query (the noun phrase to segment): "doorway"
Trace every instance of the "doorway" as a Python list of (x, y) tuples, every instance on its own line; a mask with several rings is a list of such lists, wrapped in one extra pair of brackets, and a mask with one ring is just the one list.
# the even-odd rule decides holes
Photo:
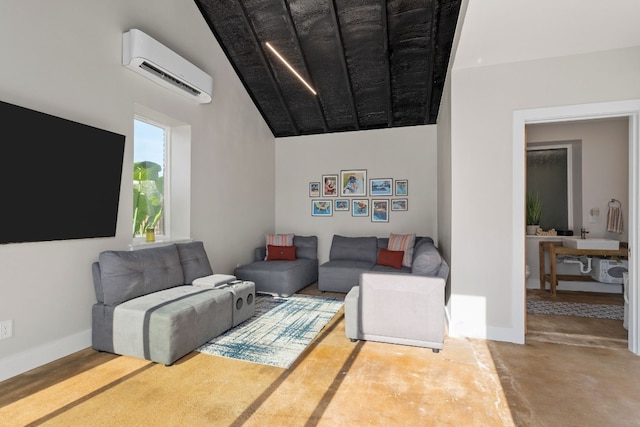
[[(629, 190), (628, 195), (629, 214), (628, 229), (630, 253), (629, 258), (629, 318), (628, 349), (636, 354), (640, 354), (640, 331), (638, 313), (640, 305), (640, 296), (638, 292), (638, 275), (635, 266), (640, 265), (640, 258), (634, 249), (636, 245), (640, 212), (640, 184), (639, 180), (640, 156), (640, 100), (626, 101), (524, 110), (514, 112), (514, 150), (513, 154), (514, 212), (513, 248), (522, 248), (522, 252), (514, 252), (514, 284), (522, 279), (525, 268), (524, 206), (525, 200), (525, 128), (526, 124), (555, 123), (605, 118), (624, 117), (628, 118), (629, 124), (628, 148), (629, 152), (628, 171)], [(522, 338), (524, 342), (525, 317), (525, 286), (514, 286), (513, 292), (514, 302), (514, 313), (520, 313)]]

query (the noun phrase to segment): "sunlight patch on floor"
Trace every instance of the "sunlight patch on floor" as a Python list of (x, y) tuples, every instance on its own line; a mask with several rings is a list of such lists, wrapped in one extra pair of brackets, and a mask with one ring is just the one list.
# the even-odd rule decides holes
[(26, 425), (37, 421), (103, 388), (152, 363), (146, 360), (132, 358), (122, 356), (37, 392), (6, 406), (0, 408), (0, 420), (11, 420), (12, 425)]

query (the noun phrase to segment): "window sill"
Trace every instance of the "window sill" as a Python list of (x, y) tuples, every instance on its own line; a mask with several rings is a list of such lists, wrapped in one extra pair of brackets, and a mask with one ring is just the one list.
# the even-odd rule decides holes
[(133, 241), (129, 246), (129, 250), (133, 251), (134, 250), (145, 249), (155, 247), (167, 246), (172, 244), (179, 243), (185, 243), (194, 241), (190, 238), (172, 240), (168, 238), (158, 238), (153, 242), (148, 242), (143, 238)]

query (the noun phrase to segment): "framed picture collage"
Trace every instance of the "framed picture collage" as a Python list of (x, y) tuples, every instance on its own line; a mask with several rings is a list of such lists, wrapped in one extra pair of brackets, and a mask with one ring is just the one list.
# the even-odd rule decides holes
[(351, 212), (351, 216), (370, 218), (372, 222), (389, 222), (389, 211), (408, 211), (408, 179), (377, 178), (367, 179), (367, 169), (361, 169), (341, 170), (339, 174), (322, 175), (320, 181), (309, 182), (309, 195), (311, 199), (311, 216), (325, 217), (332, 216), (334, 212)]

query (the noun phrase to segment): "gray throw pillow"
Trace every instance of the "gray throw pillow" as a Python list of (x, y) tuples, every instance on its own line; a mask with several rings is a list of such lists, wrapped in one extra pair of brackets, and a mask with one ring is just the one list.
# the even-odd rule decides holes
[(296, 258), (309, 259), (313, 260), (317, 259), (317, 236), (301, 236), (295, 235), (293, 241), (293, 245), (296, 246)]
[(340, 260), (361, 261), (368, 262), (372, 264), (376, 263), (378, 254), (377, 247), (377, 237), (347, 237), (334, 234), (330, 251), (330, 260)]
[(204, 248), (203, 242), (199, 241), (194, 242), (176, 244), (184, 275), (184, 284), (192, 284), (193, 280), (202, 277), (212, 275), (213, 271)]
[(130, 251), (103, 251), (99, 256), (101, 292), (96, 292), (98, 297), (103, 296), (103, 303), (115, 305), (133, 298), (184, 284), (183, 270), (181, 266), (176, 246), (172, 244), (167, 246)]
[(414, 250), (412, 268), (412, 274), (415, 274), (429, 276), (436, 276), (440, 268), (442, 262), (442, 258), (438, 250), (430, 239), (423, 239), (415, 246)]

